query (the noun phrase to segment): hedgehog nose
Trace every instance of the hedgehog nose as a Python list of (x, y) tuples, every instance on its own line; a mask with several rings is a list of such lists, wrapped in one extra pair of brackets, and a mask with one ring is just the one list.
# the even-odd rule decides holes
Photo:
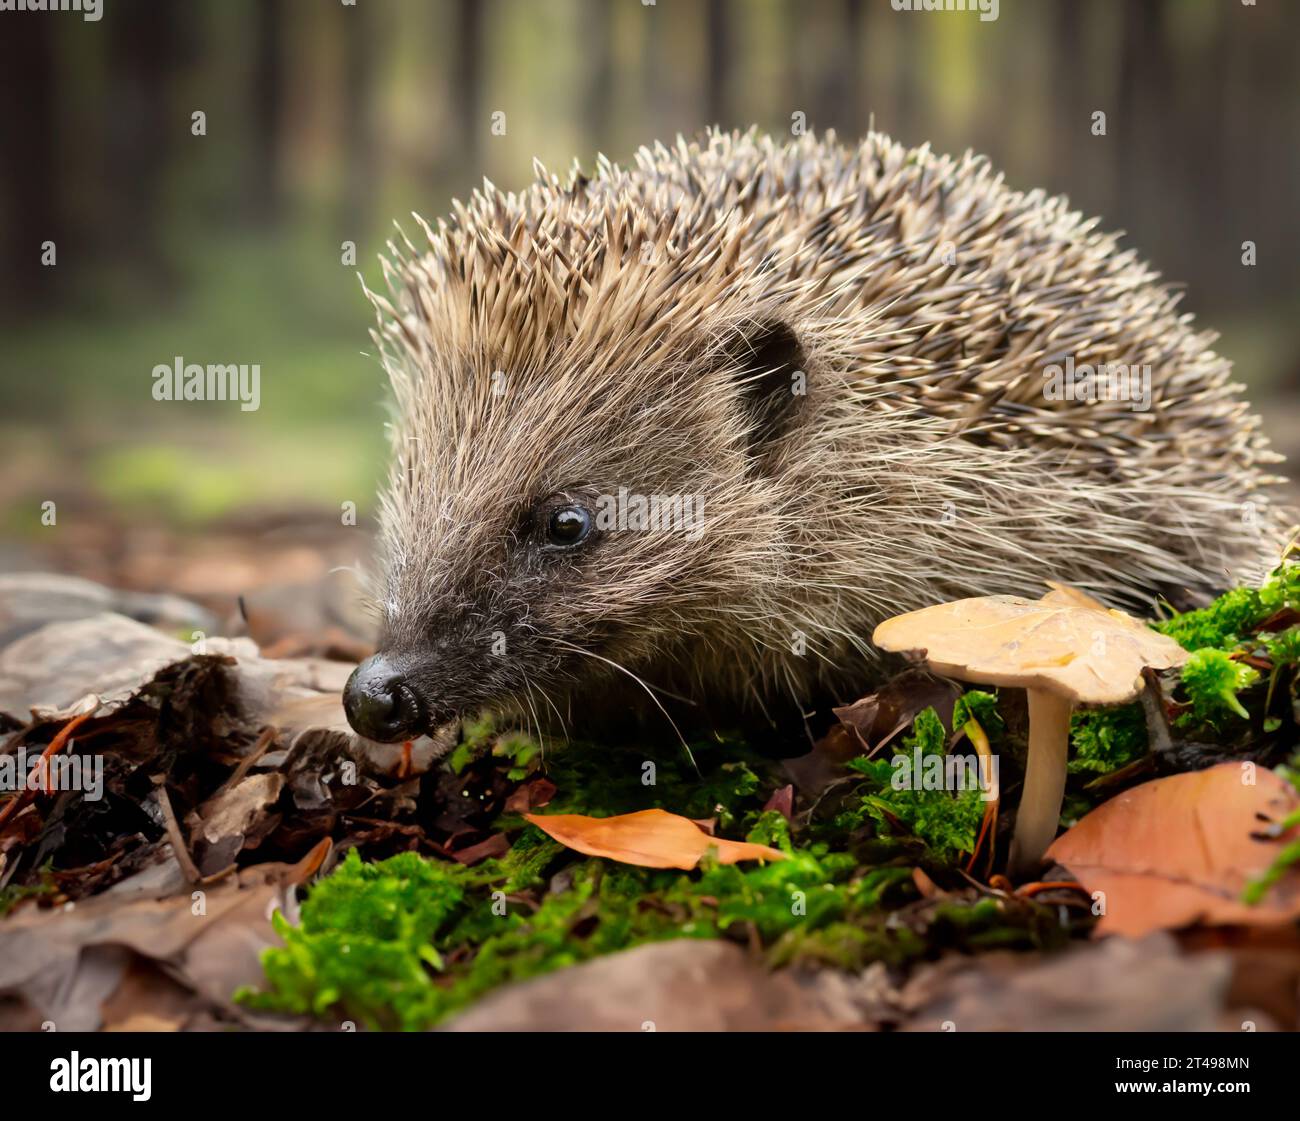
[(347, 681), (343, 695), (343, 703), (348, 722), (360, 736), (380, 742), (394, 742), (411, 738), (421, 731), (421, 710), (415, 693), (405, 682), (401, 674), (383, 653), (374, 655), (359, 665)]

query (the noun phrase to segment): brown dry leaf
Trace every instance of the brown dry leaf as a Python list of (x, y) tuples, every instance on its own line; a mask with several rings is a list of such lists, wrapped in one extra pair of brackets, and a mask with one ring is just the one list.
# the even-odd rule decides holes
[(917, 968), (897, 990), (884, 989), (886, 1017), (899, 1019), (898, 1029), (909, 1032), (1180, 1032), (1241, 1030), (1242, 1014), (1228, 1011), (1239, 1007), (1228, 998), (1233, 963), (1226, 953), (1214, 952), (1184, 955), (1169, 934), (1156, 934), (1137, 942), (1119, 937), (1049, 953), (996, 951), (972, 957), (955, 954)]
[(709, 836), (687, 818), (657, 808), (599, 819), (582, 815), (522, 815), (530, 822), (559, 842), (581, 853), (645, 867), (693, 869), (708, 850), (714, 847), (719, 863), (730, 864), (749, 859), (784, 859), (784, 853), (770, 847), (746, 842), (737, 842)]
[(722, 1031), (871, 1030), (858, 1008), (848, 977), (835, 971), (768, 970), (741, 946), (718, 940), (686, 938), (644, 945), (603, 956), (544, 976), (504, 986), (480, 1000), (439, 1030), (451, 1032), (562, 1032), (675, 1031), (718, 1032)]
[(1079, 591), (1054, 584), (1051, 591), (1038, 601), (1016, 596), (977, 597), (933, 606), (887, 620), (878, 626), (872, 640), (877, 646), (890, 651), (924, 651), (929, 665), (941, 674), (981, 684), (1047, 689), (1078, 702), (1101, 704), (1124, 703), (1143, 689), (1143, 668), (1165, 669), (1182, 664), (1189, 656), (1178, 644), (1123, 612), (1107, 608)]
[(849, 777), (846, 762), (868, 750), (877, 750), (909, 726), (917, 714), (932, 706), (946, 727), (950, 725), (955, 702), (963, 691), (957, 684), (920, 669), (909, 668), (889, 679), (875, 692), (853, 703), (832, 710), (840, 722), (828, 729), (807, 754), (787, 759), (780, 765), (783, 772), (792, 780), (801, 804), (806, 807), (814, 805), (834, 786)]
[(467, 866), (471, 866), (485, 859), (504, 856), (510, 849), (509, 841), (504, 833), (498, 833), (477, 844), (453, 851), (451, 855), (459, 862)]
[[(277, 906), (292, 919), (296, 913), (292, 889), (317, 873), (331, 852), (331, 843), (323, 840), (295, 865), (269, 863), (253, 866), (202, 889), (202, 907), (190, 888), (161, 900), (113, 889), (74, 906), (50, 910), (26, 909), (0, 923), (0, 1010), (10, 1003), (35, 1012), (38, 1022), (52, 1021), (60, 1031), (89, 1031), (145, 1015), (177, 1022), (187, 1020), (197, 1009), (208, 1009), (228, 1023), (248, 1019), (248, 1014), (231, 1004), (231, 995), (239, 985), (262, 983), (261, 951), (278, 942), (269, 917)], [(183, 1007), (176, 1001), (176, 986), (140, 985), (132, 970), (136, 967), (161, 971), (194, 998)]]
[(792, 784), (788, 784), (773, 792), (763, 807), (763, 812), (774, 811), (780, 812), (787, 822), (791, 821), (793, 817), (794, 797), (794, 788)]
[(840, 722), (857, 730), (867, 748), (874, 749), (910, 725), (916, 716), (927, 707), (933, 707), (945, 725), (950, 725), (953, 707), (963, 691), (952, 682), (920, 669), (909, 668), (894, 676), (873, 693), (848, 706), (834, 708), (833, 712)]
[(210, 875), (231, 864), (242, 849), (255, 847), (280, 818), (271, 812), (285, 785), (285, 777), (276, 771), (246, 777), (229, 789), (223, 789), (197, 809), (193, 816), (191, 842), (204, 850), (203, 872)]
[(544, 776), (539, 776), (530, 781), (522, 784), (505, 800), (504, 809), (509, 813), (523, 813), (535, 808), (543, 807), (549, 803), (557, 791), (556, 785)]
[(1128, 790), (1100, 806), (1054, 842), (1046, 855), (1067, 867), (1090, 892), (1104, 892), (1106, 910), (1095, 933), (1139, 936), (1157, 929), (1175, 929), (1193, 924), (1216, 925), (1276, 926), (1300, 919), (1300, 871), (1292, 869), (1256, 906), (1241, 902), (1242, 890), (1269, 867), (1281, 848), (1300, 833), (1295, 827), (1278, 838), (1265, 838), (1260, 831), (1295, 811), (1300, 801), (1292, 787), (1269, 769), (1254, 768), (1254, 785), (1245, 784), (1241, 764), (1227, 763), (1204, 770), (1158, 779)]

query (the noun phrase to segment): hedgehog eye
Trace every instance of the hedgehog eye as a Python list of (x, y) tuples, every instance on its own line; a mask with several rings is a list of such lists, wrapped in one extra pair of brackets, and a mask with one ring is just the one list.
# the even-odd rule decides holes
[(550, 515), (547, 522), (546, 531), (548, 542), (560, 546), (573, 546), (583, 541), (590, 533), (592, 522), (589, 512), (581, 506), (571, 505), (555, 509)]

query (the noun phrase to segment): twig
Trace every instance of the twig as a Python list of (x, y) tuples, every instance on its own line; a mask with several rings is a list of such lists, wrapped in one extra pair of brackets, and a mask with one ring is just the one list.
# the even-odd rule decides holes
[(231, 775), (219, 789), (214, 796), (224, 793), (237, 785), (268, 750), (276, 740), (279, 734), (279, 729), (273, 725), (265, 728), (262, 732), (249, 753), (237, 766)]
[(1150, 753), (1167, 758), (1173, 749), (1172, 738), (1164, 709), (1163, 696), (1159, 680), (1155, 671), (1145, 667), (1142, 673), (1145, 680), (1145, 686), (1139, 695), (1144, 712), (1148, 735)]
[[(48, 767), (49, 761), (69, 740), (73, 732), (94, 714), (93, 710), (72, 718), (55, 736), (38, 758)], [(17, 810), (20, 804), (26, 804), (28, 796), (33, 793), (24, 783), (24, 788), (0, 810), (0, 825), (4, 824)], [(47, 789), (46, 793), (53, 792)]]
[(1088, 894), (1085, 888), (1076, 881), (1038, 881), (1023, 885), (1014, 893), (1021, 897), (1028, 898), (1046, 890), (1065, 889), (1077, 891), (1084, 894)]
[(159, 804), (163, 815), (165, 827), (175, 855), (185, 877), (192, 884), (199, 884), (203, 882), (203, 878), (198, 868), (194, 863), (186, 845), (167, 793), (164, 780), (158, 782), (156, 787)]

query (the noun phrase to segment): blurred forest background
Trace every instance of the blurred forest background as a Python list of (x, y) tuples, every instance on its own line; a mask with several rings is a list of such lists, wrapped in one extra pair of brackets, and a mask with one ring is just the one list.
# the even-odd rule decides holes
[[(319, 513), (336, 526), (340, 502), (354, 500), (366, 518), (383, 462), (383, 375), (368, 352), (371, 315), (355, 273), (378, 285), (377, 253), (412, 209), (433, 219), (486, 176), (508, 190), (528, 182), (534, 155), (556, 170), (601, 151), (624, 160), (641, 144), (717, 123), (789, 133), (793, 113), (852, 138), (873, 123), (905, 143), (988, 153), (1013, 186), (1063, 192), (1188, 290), (1184, 306), (1218, 331), (1281, 444), (1300, 451), (1300, 247), (1300, 2), (1271, 0), (1003, 0), (993, 23), (972, 14), (895, 12), (888, 0), (107, 0), (98, 23), (74, 13), (0, 13), (0, 430), (5, 466), (0, 483), (0, 561), (22, 562), (41, 541), (40, 502), (57, 500), (60, 528), (82, 518), (132, 529)], [(152, 400), (152, 367), (182, 355), (186, 361), (260, 363), (262, 403), (257, 413), (226, 403), (175, 405)], [(342, 242), (357, 243), (357, 267), (341, 262)], [(41, 265), (42, 242), (57, 244), (57, 265)], [(1257, 265), (1242, 266), (1244, 240), (1258, 245)], [(1107, 113), (1107, 135), (1092, 134), (1093, 112)], [(206, 136), (191, 134), (194, 111), (206, 113)], [(492, 113), (505, 113), (506, 135), (492, 135)], [(117, 540), (102, 533), (82, 547), (104, 549)]]

